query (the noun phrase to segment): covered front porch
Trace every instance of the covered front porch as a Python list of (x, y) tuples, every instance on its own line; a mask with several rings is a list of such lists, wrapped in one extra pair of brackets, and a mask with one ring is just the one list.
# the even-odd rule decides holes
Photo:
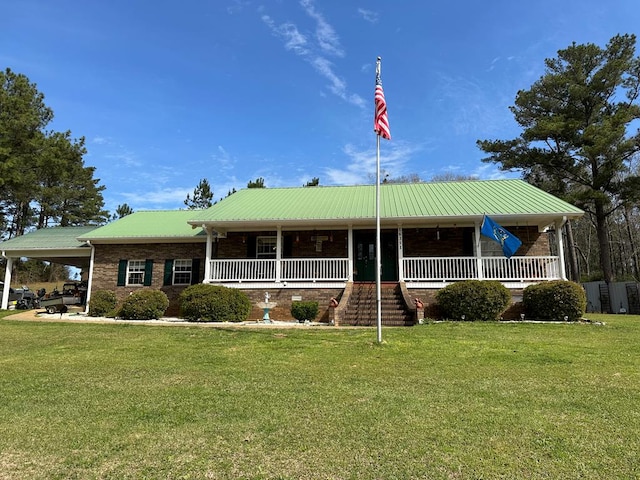
[[(477, 221), (473, 226), (398, 227), (385, 229), (381, 232), (382, 258), (381, 280), (406, 283), (407, 288), (441, 288), (452, 282), (471, 279), (500, 281), (510, 288), (522, 288), (528, 284), (551, 280), (566, 279), (563, 258), (562, 235), (554, 235), (554, 248), (550, 249), (548, 233), (538, 231), (537, 227), (522, 226), (519, 233), (523, 236), (522, 254), (507, 258), (480, 235), (480, 225)], [(279, 228), (272, 232), (260, 232), (260, 238), (273, 238), (272, 258), (212, 258), (212, 252), (224, 252), (225, 248), (213, 248), (215, 242), (249, 242), (249, 232), (218, 239), (209, 231), (204, 283), (235, 285), (241, 288), (295, 287), (299, 288), (340, 287), (354, 281), (375, 281), (375, 230), (350, 228), (342, 230), (338, 229), (306, 232), (317, 245), (312, 251), (296, 251), (290, 244), (299, 241), (305, 232), (284, 230)], [(344, 255), (340, 256), (340, 248), (322, 248), (322, 242), (335, 241), (344, 244)], [(556, 231), (560, 230), (562, 223), (557, 221)], [(553, 250), (556, 255), (547, 255)]]

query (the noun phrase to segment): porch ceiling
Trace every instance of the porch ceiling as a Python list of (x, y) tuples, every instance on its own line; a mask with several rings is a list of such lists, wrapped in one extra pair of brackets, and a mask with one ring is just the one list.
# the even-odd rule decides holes
[[(345, 230), (351, 227), (355, 229), (368, 229), (376, 227), (375, 218), (351, 219), (339, 222), (333, 219), (295, 220), (280, 219), (276, 220), (271, 219), (247, 221), (240, 220), (234, 221), (222, 221), (206, 222), (210, 227), (221, 235), (225, 235), (230, 231), (243, 232), (262, 230), (275, 230), (280, 227), (283, 231), (292, 230), (311, 230), (315, 229), (336, 230)], [(413, 217), (386, 219), (381, 219), (381, 228), (394, 229), (399, 227), (418, 228), (474, 227), (476, 224), (480, 225), (483, 215), (463, 217)], [(491, 217), (500, 224), (506, 226), (536, 226), (540, 232), (564, 217), (555, 215), (532, 215), (495, 215)]]

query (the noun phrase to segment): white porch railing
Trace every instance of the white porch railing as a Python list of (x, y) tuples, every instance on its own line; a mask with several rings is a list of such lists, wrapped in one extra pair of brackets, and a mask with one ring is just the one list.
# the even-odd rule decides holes
[(225, 281), (276, 281), (276, 259), (224, 259), (222, 260), (212, 260), (210, 264), (210, 281), (216, 282)]
[[(471, 279), (485, 279), (505, 281), (538, 281), (560, 279), (559, 257), (555, 256), (525, 256), (508, 258), (502, 257), (426, 257), (404, 258), (403, 263), (404, 280), (413, 282), (428, 281), (439, 281), (444, 282)], [(318, 259), (300, 258), (292, 259), (288, 258), (279, 260), (273, 259), (211, 259), (209, 282), (262, 282), (291, 281), (309, 282), (322, 281), (338, 281), (343, 282), (349, 280), (349, 258), (336, 258)]]
[(348, 272), (349, 260), (346, 258), (336, 258), (332, 259), (282, 259), (281, 275), (281, 279), (288, 281), (336, 281), (334, 280), (344, 281), (348, 280)]
[[(481, 279), (507, 281), (536, 281), (560, 279), (559, 260), (557, 256), (527, 256), (510, 258), (500, 257), (443, 257), (403, 258), (404, 277), (406, 281), (453, 281), (469, 279)], [(481, 267), (481, 274), (478, 272)]]
[(503, 257), (486, 257), (482, 258), (483, 270), (484, 279), (499, 280), (523, 280), (532, 281), (553, 280), (560, 279), (560, 271), (559, 258), (556, 256), (533, 256), (529, 257), (512, 257), (508, 259)]
[(348, 281), (349, 260), (345, 258), (311, 259), (300, 258), (296, 259), (280, 259), (280, 273), (278, 279), (278, 264), (276, 259), (228, 259), (211, 261), (211, 270), (210, 281), (214, 282), (231, 281), (245, 282), (259, 281)]

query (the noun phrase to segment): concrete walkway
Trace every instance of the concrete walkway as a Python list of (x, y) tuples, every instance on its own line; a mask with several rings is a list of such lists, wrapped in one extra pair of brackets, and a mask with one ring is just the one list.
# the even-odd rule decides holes
[(183, 319), (172, 317), (165, 317), (155, 320), (127, 320), (102, 317), (91, 317), (79, 311), (70, 311), (66, 313), (58, 313), (50, 314), (43, 310), (35, 309), (33, 310), (16, 310), (16, 313), (3, 318), (5, 320), (13, 320), (45, 322), (87, 323), (96, 324), (124, 324), (158, 326), (185, 326), (190, 327), (245, 328), (249, 327), (268, 328), (298, 328), (321, 327), (332, 326), (326, 323), (312, 322), (302, 323), (291, 321), (277, 321), (273, 320), (269, 324), (261, 320), (240, 322), (188, 322)]

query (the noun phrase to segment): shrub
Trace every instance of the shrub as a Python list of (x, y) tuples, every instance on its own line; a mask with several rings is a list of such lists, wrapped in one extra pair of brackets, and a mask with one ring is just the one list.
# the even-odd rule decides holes
[(511, 297), (508, 289), (497, 281), (468, 280), (454, 283), (438, 291), (436, 297), (438, 305), (445, 317), (454, 320), (474, 320), (489, 321), (499, 319), (500, 314), (508, 307)]
[(189, 321), (237, 322), (247, 320), (251, 310), (251, 302), (247, 295), (240, 290), (217, 285), (197, 284), (185, 289), (179, 297), (181, 316)]
[(88, 315), (94, 317), (111, 317), (115, 315), (117, 300), (115, 292), (108, 290), (98, 290), (93, 292), (90, 298)]
[(525, 309), (525, 314), (527, 318), (534, 319), (560, 321), (564, 321), (566, 316), (568, 321), (576, 321), (583, 317), (586, 310), (586, 294), (583, 288), (575, 282), (558, 280), (528, 286), (523, 293), (523, 302)]
[(294, 301), (291, 306), (291, 313), (293, 317), (299, 321), (310, 320), (314, 320), (317, 316), (319, 312), (319, 305), (317, 301)]
[(124, 319), (140, 320), (149, 319), (157, 319), (163, 316), (163, 315), (169, 305), (169, 299), (163, 291), (147, 289), (137, 291), (128, 296), (120, 309), (119, 316)]

